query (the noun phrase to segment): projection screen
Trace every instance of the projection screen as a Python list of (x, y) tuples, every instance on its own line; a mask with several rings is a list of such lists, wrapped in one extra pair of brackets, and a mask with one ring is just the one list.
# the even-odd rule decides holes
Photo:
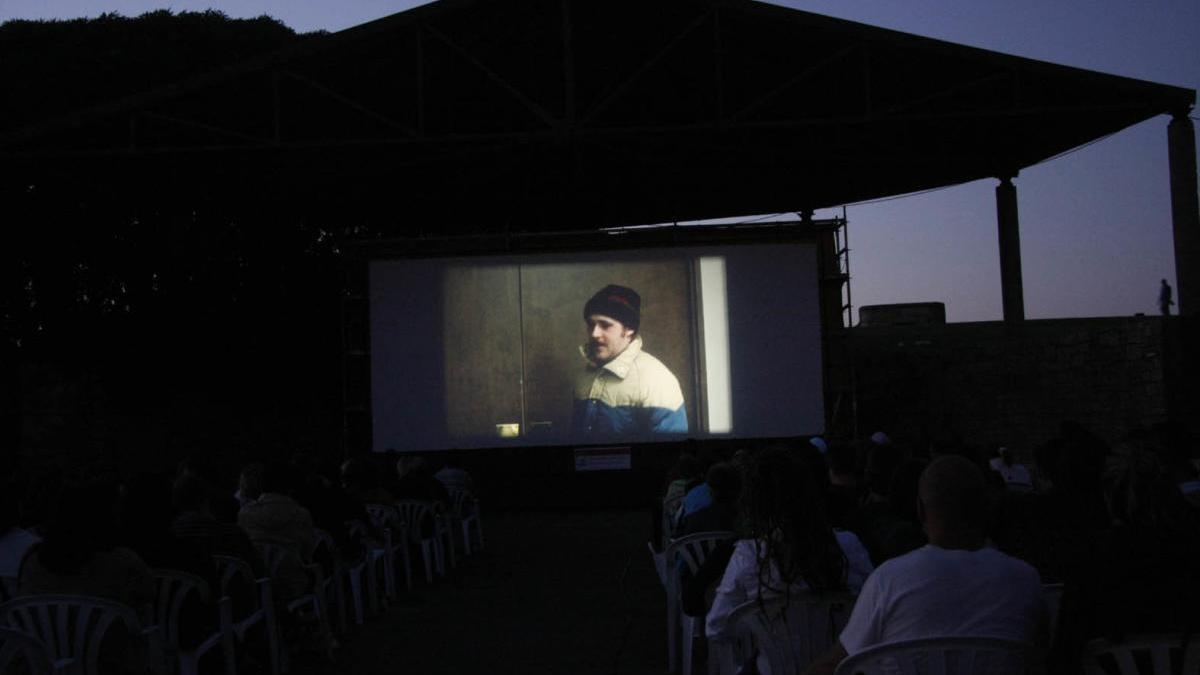
[(815, 243), (783, 243), (597, 251), (585, 253), (374, 260), (369, 265), (372, 433), (374, 451), (418, 451), (536, 445), (579, 445), (661, 441), (688, 438), (789, 436), (821, 433), (824, 422), (818, 270)]

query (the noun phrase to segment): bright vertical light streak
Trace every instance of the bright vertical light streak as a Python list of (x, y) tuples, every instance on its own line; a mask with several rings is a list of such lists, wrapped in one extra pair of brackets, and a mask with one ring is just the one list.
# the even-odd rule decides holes
[(703, 327), (708, 429), (709, 433), (730, 433), (732, 429), (730, 364), (725, 259), (719, 255), (699, 258), (700, 297), (703, 320)]

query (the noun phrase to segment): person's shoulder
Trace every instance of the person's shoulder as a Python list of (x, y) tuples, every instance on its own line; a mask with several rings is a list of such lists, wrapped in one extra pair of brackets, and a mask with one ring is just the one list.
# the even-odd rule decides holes
[(115, 566), (134, 568), (149, 571), (149, 566), (145, 561), (138, 553), (131, 549), (123, 546), (116, 546), (111, 549), (98, 555), (109, 564)]
[(926, 545), (919, 548), (889, 559), (879, 564), (875, 570), (875, 574), (885, 578), (891, 576), (912, 573), (921, 573), (936, 559), (941, 556), (943, 549), (930, 545)]
[(989, 546), (980, 550), (980, 555), (988, 559), (992, 564), (1005, 570), (1014, 575), (1036, 580), (1040, 585), (1040, 574), (1034, 566), (1024, 560)]
[(644, 348), (636, 354), (633, 360), (634, 366), (644, 375), (664, 373), (674, 378), (674, 376), (664, 363), (652, 354), (648, 352)]

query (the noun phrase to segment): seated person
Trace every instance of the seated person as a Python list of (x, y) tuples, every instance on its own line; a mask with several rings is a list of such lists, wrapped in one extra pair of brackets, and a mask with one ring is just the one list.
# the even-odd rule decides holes
[(66, 487), (45, 530), (45, 539), (28, 553), (21, 571), (18, 591), (19, 595), (54, 593), (88, 595), (111, 599), (139, 610), (153, 601), (155, 592), (153, 574), (144, 561), (132, 550), (116, 545), (118, 527), (116, 486), (106, 481)]
[(963, 457), (943, 456), (929, 464), (920, 477), (918, 511), (931, 543), (919, 549), (881, 564), (864, 585), (847, 624), (833, 648), (810, 667), (809, 673), (832, 673), (843, 658), (879, 644), (927, 637), (956, 636), (993, 637), (1030, 642), (1041, 641), (1045, 627), (1041, 580), (1033, 566), (985, 546), (987, 511), (985, 478), (981, 469)]
[(310, 561), (315, 547), (315, 531), (311, 513), (291, 497), (292, 479), (289, 465), (277, 462), (264, 465), (261, 472), (262, 493), (255, 499), (244, 504), (239, 511), (238, 524), (255, 544), (266, 543), (277, 545), (294, 555), (281, 566), (272, 577), (272, 590), (278, 602), (293, 599), (304, 593), (312, 583), (302, 564)]
[(211, 512), (211, 495), (205, 481), (191, 474), (182, 474), (173, 484), (172, 501), (177, 514), (170, 526), (170, 533), (179, 539), (190, 541), (208, 556), (221, 555), (239, 558), (250, 564), (256, 576), (260, 576), (266, 572), (261, 559), (245, 531), (238, 525), (219, 521)]
[[(809, 465), (793, 447), (778, 446), (769, 448), (751, 459), (745, 478), (743, 502), (747, 537), (736, 542), (706, 618), (706, 634), (711, 640), (726, 633), (728, 616), (736, 606), (760, 597), (778, 596), (805, 590), (857, 590), (871, 571), (868, 557), (852, 533), (836, 534), (825, 519), (823, 490), (809, 473)], [(770, 666), (762, 656), (757, 661), (758, 672), (766, 674)]]
[(1115, 641), (1134, 634), (1185, 632), (1200, 625), (1200, 515), (1178, 490), (1166, 468), (1150, 447), (1134, 442), (1118, 447), (1107, 460), (1101, 481), (1113, 526), (1095, 538), (1090, 563), (1065, 581), (1050, 673), (1080, 673), (1079, 655), (1085, 642), (1098, 637)]
[(9, 600), (16, 593), (16, 584), (26, 553), (40, 541), (40, 537), (18, 526), (19, 522), (19, 510), (14, 490), (10, 489), (0, 489), (0, 583), (0, 603)]
[(473, 492), (474, 488), (473, 480), (470, 474), (464, 469), (459, 464), (453, 457), (446, 459), (442, 467), (433, 475), (437, 480), (441, 482), (448, 491), (464, 490), (469, 492)]
[(1016, 491), (1027, 492), (1033, 490), (1033, 480), (1027, 466), (1016, 461), (1013, 451), (1006, 447), (999, 447), (996, 457), (989, 459), (989, 467), (1002, 477), (1007, 488)]
[[(140, 612), (148, 610), (155, 597), (155, 581), (152, 571), (134, 551), (116, 544), (118, 526), (116, 485), (108, 481), (95, 481), (64, 488), (46, 524), (43, 541), (30, 550), (22, 567), (17, 596), (51, 594), (82, 595), (110, 599)], [(99, 651), (100, 673), (145, 673), (146, 655), (143, 643), (125, 631), (121, 622), (117, 622), (106, 634)]]
[(732, 531), (735, 527), (738, 514), (738, 500), (740, 496), (742, 479), (739, 471), (734, 465), (724, 462), (719, 462), (712, 465), (706, 475), (706, 482), (709, 486), (712, 496), (711, 504), (683, 517), (676, 533), (677, 537), (700, 532), (725, 531)]

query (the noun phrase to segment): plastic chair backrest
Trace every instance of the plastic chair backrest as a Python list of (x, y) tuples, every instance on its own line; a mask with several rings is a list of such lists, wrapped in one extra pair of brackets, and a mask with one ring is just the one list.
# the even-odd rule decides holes
[(32, 636), (10, 627), (0, 627), (0, 673), (27, 673), (31, 675), (50, 675), (53, 669), (53, 656), (44, 643)]
[(848, 619), (856, 598), (855, 594), (847, 591), (814, 592), (810, 591), (794, 591), (786, 597), (775, 597), (761, 601), (753, 600), (734, 608), (727, 622), (734, 635), (750, 635), (759, 652), (766, 656), (772, 673), (800, 673), (834, 644)]
[(835, 671), (835, 675), (1018, 675), (1029, 672), (1036, 663), (1032, 647), (1024, 642), (997, 638), (956, 636), (952, 637), (936, 637), (881, 644), (845, 658)]
[(1104, 667), (1104, 663), (1115, 664), (1118, 675), (1188, 675), (1200, 672), (1200, 636), (1181, 634), (1148, 634), (1128, 637), (1118, 642), (1111, 642), (1103, 639), (1090, 641), (1084, 648), (1083, 668), (1086, 675), (1106, 675), (1115, 671)]
[(178, 651), (180, 644), (179, 638), (182, 610), (190, 595), (194, 594), (202, 603), (212, 603), (212, 594), (208, 583), (199, 577), (184, 571), (164, 569), (155, 569), (156, 596), (152, 608), (152, 619), (162, 632), (167, 648), (173, 652)]
[(730, 531), (713, 531), (696, 533), (672, 540), (664, 552), (664, 557), (668, 564), (674, 564), (678, 560), (682, 560), (691, 572), (695, 573), (718, 544), (735, 539), (737, 535)]
[(391, 526), (400, 517), (396, 510), (392, 505), (376, 503), (367, 503), (365, 507), (376, 528), (381, 530)]
[(220, 586), (219, 591), (221, 595), (230, 595), (230, 589), (235, 579), (239, 579), (243, 583), (251, 585), (255, 582), (252, 566), (247, 562), (239, 557), (215, 554), (211, 556), (217, 568)]
[(281, 565), (288, 560), (293, 560), (299, 565), (303, 565), (303, 563), (295, 552), (283, 546), (272, 543), (260, 541), (255, 541), (254, 544), (256, 548), (262, 556), (270, 577), (274, 578), (277, 574)]
[(436, 519), (432, 503), (416, 500), (400, 500), (394, 505), (401, 521), (406, 524), (410, 535), (416, 541), (426, 537), (421, 527), (424, 522), (431, 523), (429, 531), (435, 535), (437, 530)]
[(148, 647), (150, 665), (155, 672), (162, 672), (161, 646), (157, 641), (157, 630), (145, 630), (134, 609), (109, 599), (89, 596), (57, 594), (22, 596), (0, 606), (0, 623), (14, 628), (41, 641), (49, 651), (60, 671), (77, 675), (94, 675), (100, 667), (101, 646), (105, 637), (114, 624), (122, 623), (132, 640), (142, 636), (151, 641)]
[(679, 495), (663, 501), (662, 506), (662, 534), (664, 545), (668, 545), (673, 536), (675, 528), (678, 524), (678, 518), (681, 505), (685, 495), (680, 493)]
[(477, 500), (469, 490), (462, 488), (453, 488), (448, 490), (451, 503), (451, 513), (457, 518), (461, 519), (473, 516), (477, 513), (478, 504)]

